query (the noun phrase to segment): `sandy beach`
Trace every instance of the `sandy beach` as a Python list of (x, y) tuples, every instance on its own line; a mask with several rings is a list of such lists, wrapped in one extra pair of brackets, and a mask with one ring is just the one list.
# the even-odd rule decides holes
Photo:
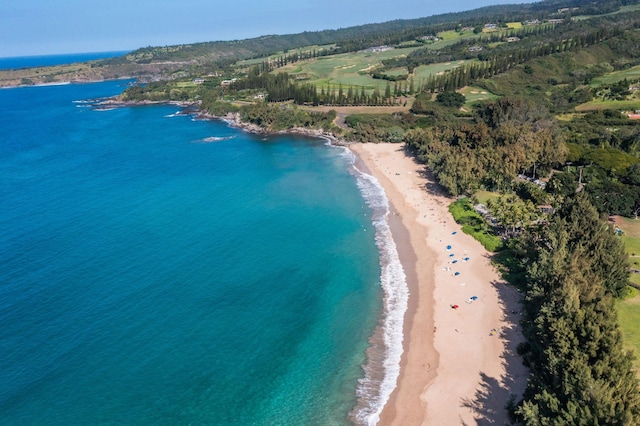
[(405, 153), (403, 144), (353, 144), (349, 147), (359, 157), (358, 165), (367, 169), (382, 185), (392, 206), (391, 228), (407, 278), (410, 290), (409, 304), (404, 325), (404, 350), (398, 383), (382, 414), (379, 425), (436, 425), (509, 424), (509, 418), (505, 406), (512, 394), (521, 395), (526, 384), (527, 372), (515, 350), (522, 337), (518, 329), (519, 313), (519, 296), (516, 290), (505, 283), (491, 264), (488, 253), (477, 241), (462, 232), (446, 208), (453, 200), (443, 195), (423, 166)]

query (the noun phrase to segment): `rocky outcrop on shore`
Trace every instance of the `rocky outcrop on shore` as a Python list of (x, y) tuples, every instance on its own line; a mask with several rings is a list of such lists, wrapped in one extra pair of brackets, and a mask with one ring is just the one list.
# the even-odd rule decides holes
[(300, 127), (295, 127), (283, 130), (278, 130), (276, 131), (264, 128), (255, 124), (242, 121), (240, 113), (228, 113), (224, 116), (217, 116), (204, 112), (198, 113), (198, 117), (205, 119), (216, 119), (225, 121), (231, 126), (237, 128), (253, 133), (260, 134), (294, 134), (325, 139), (329, 141), (332, 145), (341, 146), (346, 146), (350, 144), (342, 137), (330, 132), (320, 129)]
[(173, 105), (183, 108), (179, 114), (194, 115), (199, 119), (208, 120), (221, 120), (226, 122), (233, 127), (257, 134), (293, 134), (326, 139), (333, 145), (340, 146), (348, 146), (350, 143), (341, 136), (325, 130), (313, 128), (297, 127), (281, 130), (273, 130), (262, 127), (255, 124), (242, 121), (240, 112), (230, 112), (223, 116), (214, 115), (208, 112), (201, 110), (199, 102), (161, 101), (139, 100), (125, 100), (120, 96), (103, 98), (87, 100), (86, 103), (90, 104), (93, 109), (102, 110), (138, 106), (161, 105)]

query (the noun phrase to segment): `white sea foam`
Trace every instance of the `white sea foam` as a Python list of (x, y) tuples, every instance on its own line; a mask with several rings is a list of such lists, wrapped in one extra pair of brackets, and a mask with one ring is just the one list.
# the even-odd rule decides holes
[(208, 137), (195, 141), (195, 143), (209, 143), (218, 142), (226, 140), (232, 139), (235, 137), (233, 136), (221, 137), (211, 136), (213, 137)]
[[(400, 363), (403, 350), (403, 329), (404, 317), (408, 304), (409, 291), (404, 270), (400, 261), (396, 245), (392, 237), (388, 219), (390, 213), (388, 200), (384, 191), (376, 178), (359, 170), (354, 164), (358, 186), (365, 200), (373, 211), (372, 221), (376, 231), (376, 243), (380, 254), (381, 276), (381, 284), (384, 294), (383, 316), (370, 341), (370, 347), (367, 352), (367, 362), (364, 368), (365, 377), (359, 380), (357, 391), (358, 402), (351, 414), (352, 420), (361, 425), (376, 425), (383, 409), (396, 386), (400, 371)], [(355, 163), (355, 156), (348, 149), (351, 156)]]

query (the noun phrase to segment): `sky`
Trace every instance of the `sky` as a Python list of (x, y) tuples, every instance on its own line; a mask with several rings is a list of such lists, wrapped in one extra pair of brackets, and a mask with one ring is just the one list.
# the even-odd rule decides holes
[(230, 0), (226, 2), (213, 0), (0, 0), (0, 57), (134, 50), (141, 47), (251, 38), (271, 34), (287, 34), (328, 29), (335, 29), (370, 23), (377, 23), (397, 19), (409, 19), (473, 9), (488, 5), (524, 3), (532, 0)]

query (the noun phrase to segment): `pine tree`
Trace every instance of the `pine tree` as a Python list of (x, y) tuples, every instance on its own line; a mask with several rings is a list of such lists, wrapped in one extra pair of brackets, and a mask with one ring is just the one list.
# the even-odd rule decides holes
[(594, 208), (583, 195), (579, 194), (564, 204), (544, 227), (525, 235), (523, 243), (530, 265), (527, 269), (523, 324), (523, 332), (529, 341), (519, 349), (532, 372), (524, 398), (516, 412), (519, 420), (526, 425), (568, 424), (589, 424), (632, 425), (640, 422), (640, 398), (637, 379), (631, 367), (631, 355), (623, 350), (611, 291), (607, 282), (609, 275), (618, 275), (617, 268), (626, 261), (626, 255), (614, 262), (596, 251), (610, 246), (608, 235)]

